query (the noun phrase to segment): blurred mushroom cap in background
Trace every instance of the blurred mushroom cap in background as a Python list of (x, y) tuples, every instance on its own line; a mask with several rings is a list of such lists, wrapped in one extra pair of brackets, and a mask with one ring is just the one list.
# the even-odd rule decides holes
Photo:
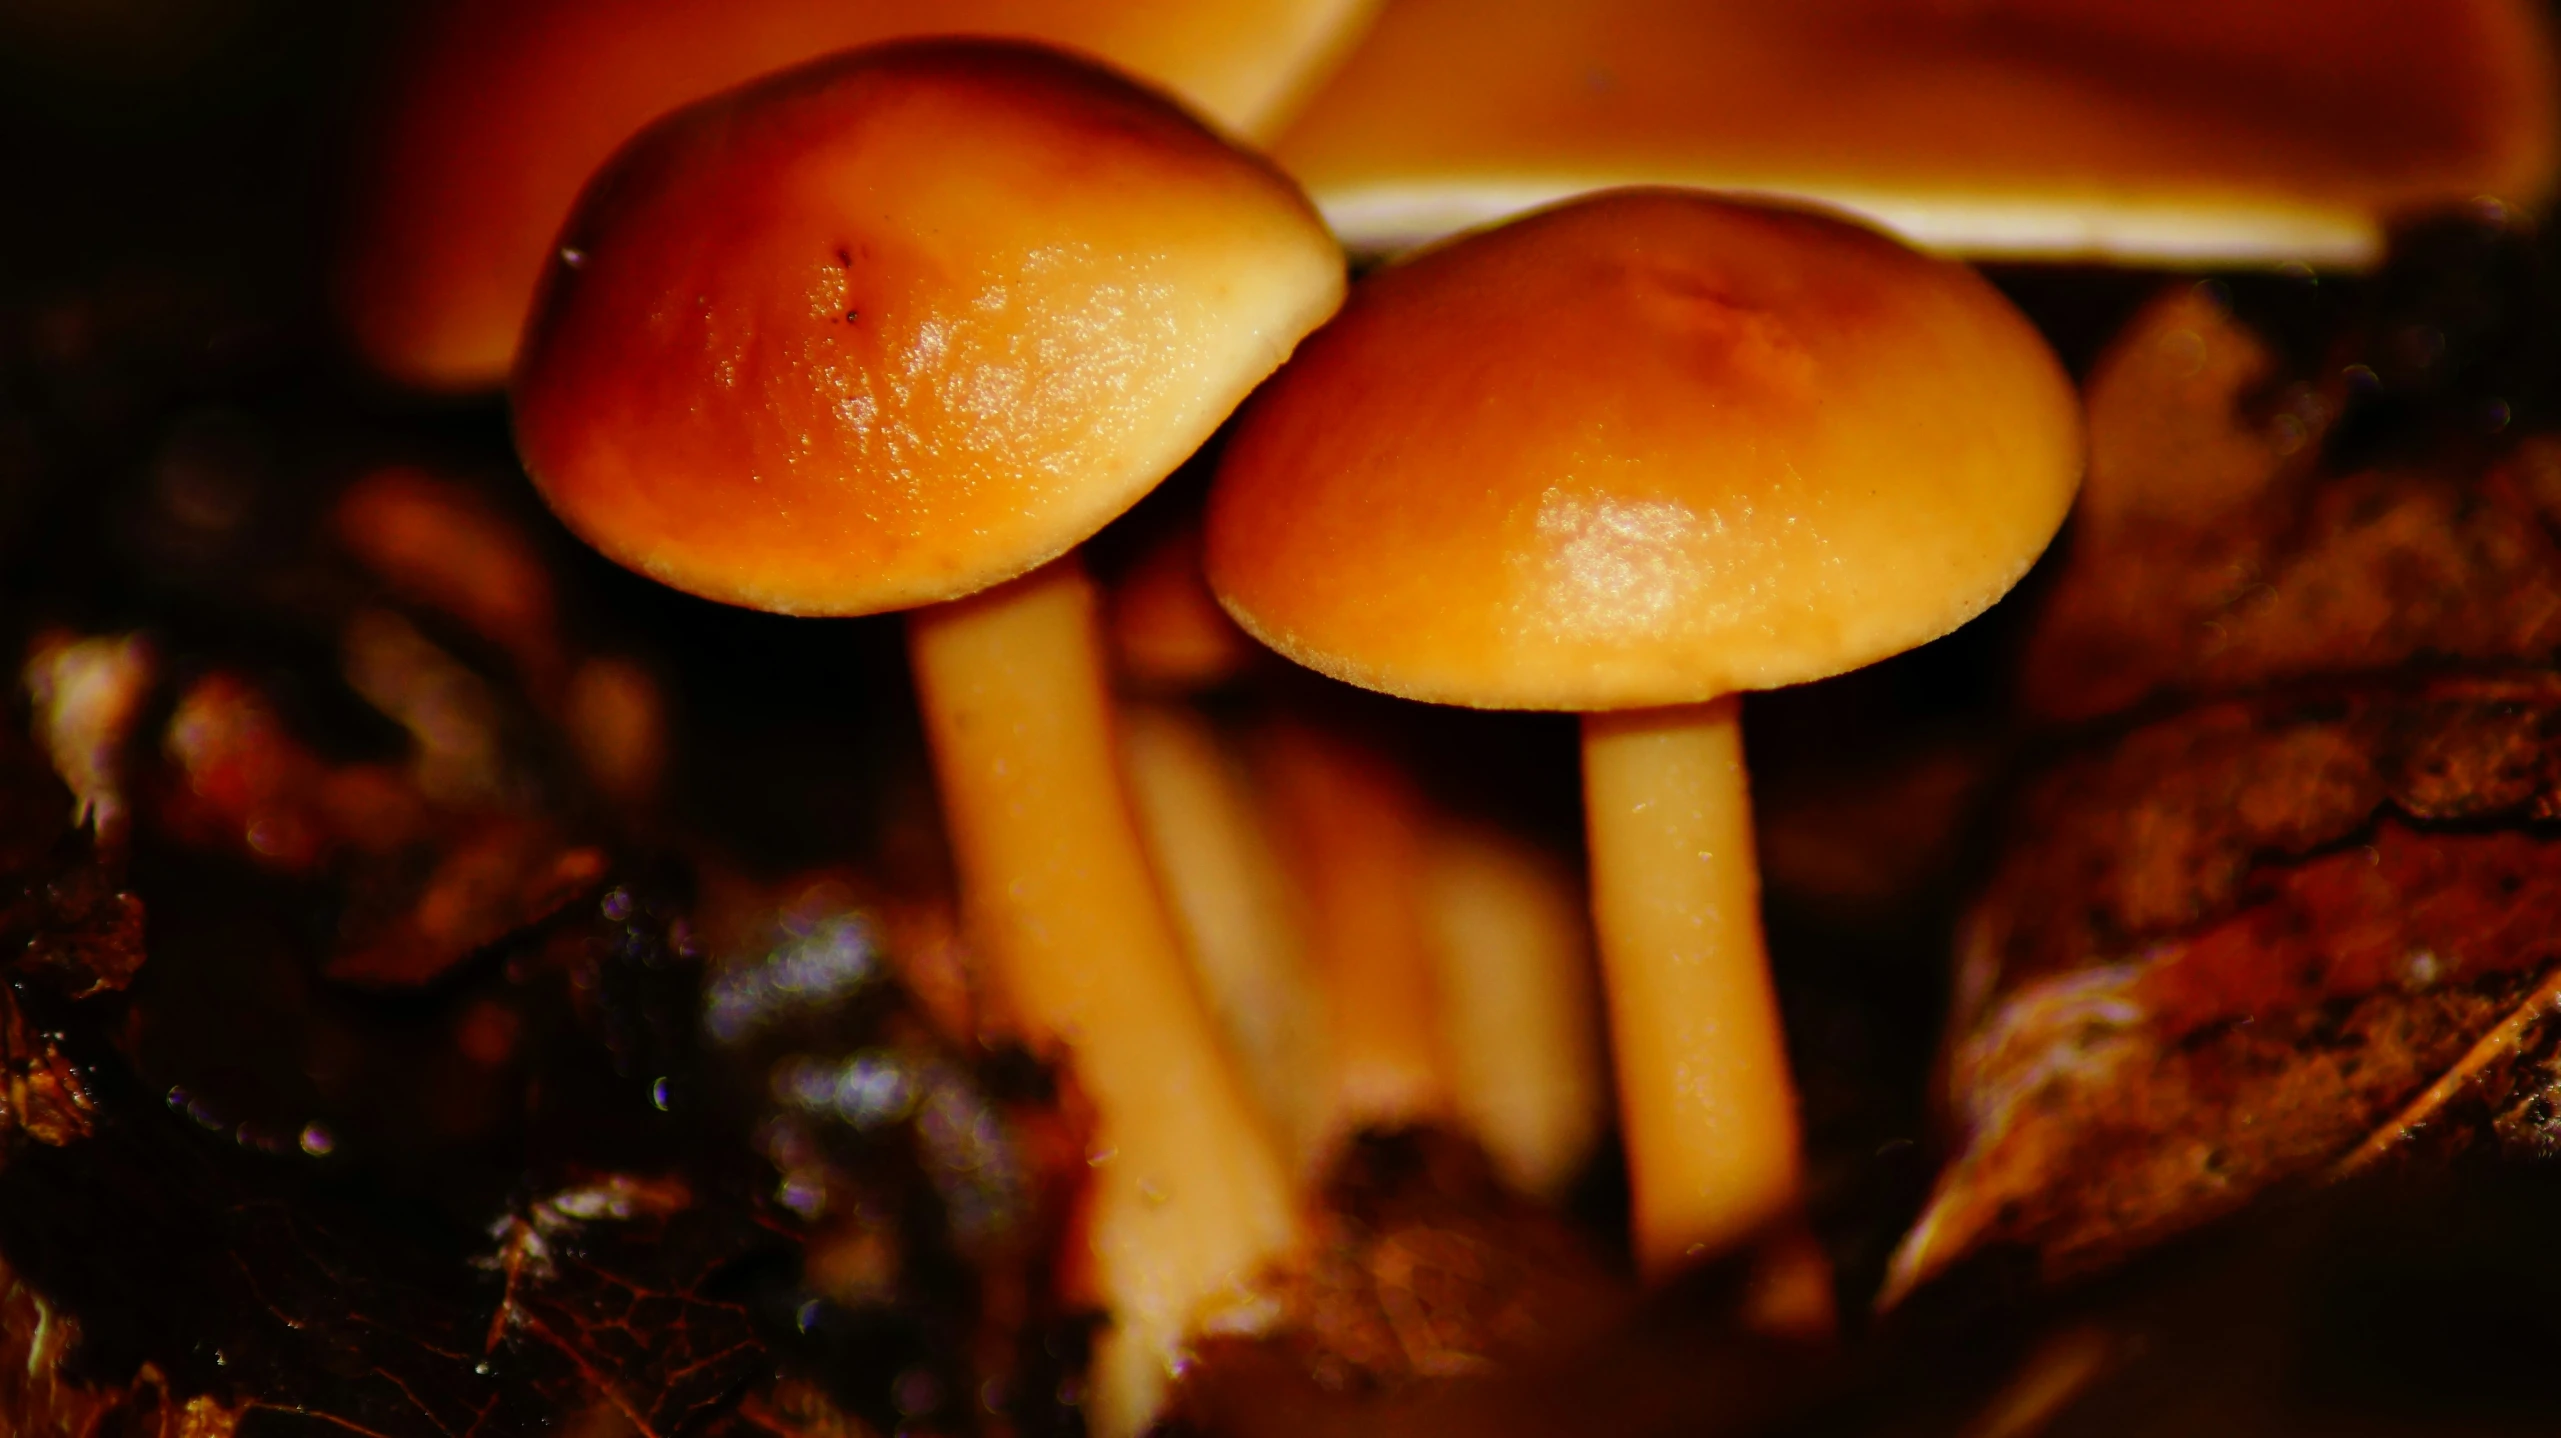
[(1392, 0), (1367, 38), (1276, 146), (1353, 250), (1389, 251), (1601, 186), (1667, 182), (1808, 199), (1857, 213), (1924, 246), (1965, 255), (2196, 264), (2299, 262), (2360, 267), (2379, 259), (2383, 225), (2408, 211), (2485, 194), (2528, 205), (2545, 195), (2555, 163), (2553, 73), (2540, 8), (2519, 0), (1692, 0)]
[(659, 114), (755, 77), (832, 51), (914, 35), (976, 35), (1030, 39), (1089, 54), (1159, 85), (1218, 125), (1249, 137), (1265, 136), (1366, 18), (1370, 0), (772, 0), (456, 0), (435, 10), (402, 53), (383, 125), (357, 165), (356, 205), (337, 279), (340, 317), (367, 363), (403, 384), (449, 391), (495, 389), (504, 379), (544, 260), (585, 179), (618, 145)]

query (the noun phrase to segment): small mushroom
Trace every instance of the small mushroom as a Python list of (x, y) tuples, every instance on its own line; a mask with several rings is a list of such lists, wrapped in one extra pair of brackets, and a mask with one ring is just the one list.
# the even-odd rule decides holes
[(1517, 1190), (1559, 1199), (1591, 1152), (1604, 1104), (1587, 908), (1578, 883), (1533, 844), (1496, 826), (1440, 812), (1383, 752), (1285, 703), (1237, 736), (1192, 706), (1163, 700), (1132, 701), (1124, 711), (1123, 751), (1144, 836), (1203, 987), (1256, 1094), (1312, 1181), (1362, 1129), (1448, 1124), (1477, 1140)]
[(1091, 1272), (1114, 1321), (1098, 1354), (1091, 1414), (1098, 1433), (1129, 1434), (1149, 1421), (1186, 1332), (1251, 1321), (1256, 1274), (1297, 1240), (1288, 1178), (1200, 1002), (1136, 833), (1118, 769), (1093, 588), (1070, 550), (1166, 477), (1341, 299), (1342, 256), (1295, 187), (1162, 98), (1083, 62), (1009, 43), (937, 41), (834, 56), (679, 112), (638, 137), (590, 185), (544, 287), (514, 381), (519, 449), (545, 500), (589, 543), (626, 566), (696, 595), (784, 613), (844, 616), (909, 608), (912, 660), (973, 937), (1033, 1040), (1063, 1048), (1098, 1117), (1090, 1216)]
[(1479, 707), (1583, 712), (1588, 844), (1642, 1262), (1654, 1273), (1734, 1243), (1786, 1214), (1797, 1201), (1801, 1161), (1794, 1098), (1763, 949), (1738, 693), (1841, 673), (1948, 633), (2015, 584), (2060, 525), (2081, 470), (2080, 414), (2068, 380), (2034, 328), (1978, 276), (1836, 219), (1680, 191), (1607, 192), (1469, 237), (1378, 272), (1243, 413), (1212, 488), (1205, 539), (1211, 585), (1247, 630), (1289, 658), (1353, 683), (1414, 699)]
[[(1584, 976), (1589, 967), (1588, 921), (1578, 894), (1517, 837), (1437, 813), (1388, 755), (1287, 701), (1252, 726), (1255, 780), (1209, 720), (1190, 706), (1158, 698), (1129, 705), (1123, 747), (1145, 836), (1206, 992), (1259, 1096), (1311, 1176), (1361, 1130), (1455, 1123), (1484, 1146), (1504, 1176), (1525, 1192), (1556, 1198), (1587, 1156), (1595, 1128), (1598, 1062)], [(1123, 678), (1150, 693), (1199, 692), (1238, 677), (1261, 652), (1219, 605), (1201, 571), (1199, 526), (1187, 521), (1146, 549), (1111, 591), (1113, 649)], [(1441, 977), (1454, 963), (1477, 980), (1454, 988)]]

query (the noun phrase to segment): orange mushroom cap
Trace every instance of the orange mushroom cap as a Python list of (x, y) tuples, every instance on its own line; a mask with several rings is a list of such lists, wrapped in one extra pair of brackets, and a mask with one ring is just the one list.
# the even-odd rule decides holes
[(1295, 187), (1156, 94), (1054, 52), (989, 41), (895, 45), (826, 59), (679, 112), (637, 137), (590, 186), (553, 262), (514, 382), (518, 447), (542, 494), (571, 527), (607, 556), (681, 590), (790, 614), (859, 614), (952, 599), (1029, 570), (1076, 545), (1161, 481), (1341, 300), (1342, 255)]
[(446, 0), (407, 46), (379, 134), (367, 143), (335, 299), (354, 342), (369, 362), (402, 383), (461, 391), (502, 383), (547, 255), (583, 183), (618, 146), (661, 114), (761, 75), (851, 47), (917, 36), (1006, 36), (1069, 47), (1161, 84), (1219, 125), (1262, 137), (1362, 26), (1372, 0), (778, 0)]
[(2557, 156), (2554, 69), (2545, 7), (2534, 0), (1397, 0), (1274, 147), (1354, 249), (1394, 249), (1610, 184), (1677, 184), (1796, 197), (1858, 214), (1943, 253), (2183, 262), (2373, 264), (2394, 216), (2487, 193), (2530, 205), (2549, 192)]
[(1247, 629), (1287, 657), (1346, 681), (1408, 697), (1470, 706), (1588, 711), (1682, 703), (1836, 674), (1957, 628), (2010, 588), (2057, 530), (2081, 473), (2082, 436), (2072, 387), (2038, 333), (1980, 277), (1840, 220), (1672, 191), (1620, 191), (1597, 196), (1466, 238), (1375, 274), (1248, 408), (1227, 448), (1207, 513), (1207, 566), (1213, 589)]

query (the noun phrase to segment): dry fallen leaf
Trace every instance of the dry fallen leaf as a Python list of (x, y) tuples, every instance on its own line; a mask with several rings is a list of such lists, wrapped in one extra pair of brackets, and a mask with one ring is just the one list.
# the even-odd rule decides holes
[(2425, 444), (2390, 447), (2352, 430), (2378, 381), (2352, 348), (2378, 331), (2352, 332), (2308, 381), (2290, 382), (2279, 355), (2204, 285), (2166, 294), (2123, 333), (2090, 381), (2091, 474), (2080, 527), (2031, 643), (2023, 697), (2046, 731), (2044, 758), (2019, 791), (1991, 877), (1964, 925), (1945, 1094), (1960, 1133), (1952, 1160), (1893, 1264), (1887, 1301), (1987, 1249), (2025, 1250), (2049, 1279), (2090, 1271), (2275, 1192), (2411, 1151), (2423, 1137), (2440, 1151), (2488, 1134), (2515, 1148), (2554, 1146), (2554, 1052), (2561, 1035), (2561, 846), (2545, 826), (2561, 813), (2561, 541), (2561, 441), (2416, 426)]

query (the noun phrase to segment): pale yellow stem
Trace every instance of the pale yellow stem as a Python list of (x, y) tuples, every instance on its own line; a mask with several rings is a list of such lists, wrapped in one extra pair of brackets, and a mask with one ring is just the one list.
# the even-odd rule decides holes
[(1255, 1284), (1296, 1242), (1296, 1217), (1284, 1168), (1230, 1065), (1199, 996), (1149, 870), (1121, 781), (1092, 588), (1073, 556), (1006, 585), (910, 616), (911, 659), (950, 827), (968, 925), (992, 972), (1033, 1041), (1064, 1048), (1097, 1117), (1088, 1212), (1093, 1287), (1112, 1315), (1091, 1372), (1088, 1422), (1100, 1438), (1124, 1438), (1152, 1421), (1189, 1333), (1251, 1328), (1268, 1316)]
[(1801, 1160), (1796, 1105), (1762, 938), (1751, 813), (1736, 698), (1695, 706), (1586, 716), (1583, 729), (1587, 819), (1594, 903), (1634, 1196), (1634, 1225), (1639, 1262), (1655, 1275), (1731, 1246), (1786, 1213), (1798, 1198)]
[(1143, 836), (1191, 956), (1196, 976), (1250, 1087), (1294, 1158), (1312, 1160), (1327, 1064), (1320, 1001), (1310, 976), (1298, 920), (1300, 903), (1278, 852), (1278, 844), (1242, 764), (1201, 713), (1176, 704), (1138, 703), (1124, 709), (1123, 753)]
[(1424, 905), (1421, 799), (1385, 758), (1303, 724), (1275, 724), (1265, 746), (1264, 788), (1282, 823), (1307, 907), (1310, 958), (1324, 1004), (1333, 1071), (1320, 1128), (1328, 1145), (1361, 1130), (1435, 1121), (1452, 1113), (1452, 1087)]
[(1522, 1192), (1560, 1198), (1590, 1155), (1606, 1104), (1587, 905), (1569, 867), (1522, 839), (1490, 827), (1442, 823), (1430, 837), (1424, 891), (1438, 975), (1444, 1040), (1450, 1057), (1457, 1108), (1508, 1181)]

